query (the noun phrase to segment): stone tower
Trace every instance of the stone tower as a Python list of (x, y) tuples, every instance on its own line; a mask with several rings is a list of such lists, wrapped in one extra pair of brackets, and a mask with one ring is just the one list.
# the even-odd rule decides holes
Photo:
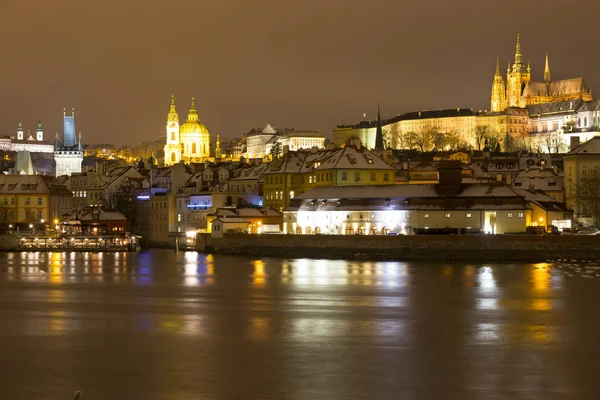
[(507, 93), (506, 97), (507, 107), (525, 107), (525, 100), (522, 96), (522, 93), (525, 86), (531, 79), (531, 69), (529, 65), (527, 67), (523, 64), (520, 43), (520, 37), (518, 34), (514, 62), (511, 69), (509, 65), (507, 73)]
[(499, 58), (497, 58), (496, 69), (493, 81), (491, 99), (491, 106), (490, 110), (493, 112), (505, 111), (506, 107), (506, 88), (500, 69)]
[(164, 161), (165, 165), (169, 166), (178, 163), (181, 159), (181, 149), (179, 133), (180, 133), (179, 118), (175, 106), (175, 96), (173, 95), (167, 120), (166, 131), (167, 135), (166, 140), (166, 144), (164, 150), (165, 154)]
[(58, 144), (58, 139), (55, 145), (54, 158), (56, 165), (55, 176), (71, 175), (73, 173), (80, 173), (83, 159), (83, 155), (81, 139), (81, 134), (79, 134), (79, 144), (77, 144), (77, 137), (75, 128), (74, 111), (73, 109), (72, 115), (66, 115), (66, 111), (63, 110), (63, 116), (64, 120), (63, 125), (63, 137), (62, 144)]

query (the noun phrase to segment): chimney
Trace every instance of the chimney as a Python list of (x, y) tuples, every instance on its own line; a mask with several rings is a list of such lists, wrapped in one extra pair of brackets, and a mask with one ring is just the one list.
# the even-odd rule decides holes
[(580, 137), (578, 136), (571, 136), (570, 139), (570, 150), (572, 150), (578, 146), (580, 145)]
[(462, 162), (455, 160), (449, 161), (442, 161), (439, 166), (439, 182), (438, 189), (440, 193), (448, 195), (455, 195), (461, 192), (462, 178)]

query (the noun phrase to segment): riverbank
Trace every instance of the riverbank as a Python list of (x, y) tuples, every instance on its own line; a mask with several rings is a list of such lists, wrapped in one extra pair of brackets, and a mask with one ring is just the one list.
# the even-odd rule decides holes
[(133, 235), (129, 236), (121, 235), (68, 235), (46, 234), (32, 235), (34, 234), (23, 235), (10, 234), (6, 235), (0, 235), (0, 251), (5, 251), (9, 252), (22, 251), (75, 252), (114, 252), (135, 251), (139, 249), (139, 244), (138, 237)]
[(600, 260), (600, 236), (544, 236), (514, 235), (440, 236), (372, 236), (350, 235), (265, 235), (227, 234), (222, 238), (215, 238), (200, 233), (197, 238), (197, 250), (201, 252), (213, 252), (217, 254), (242, 255), (261, 257), (348, 259), (379, 260), (457, 260), (480, 261), (527, 261), (536, 262), (559, 258)]

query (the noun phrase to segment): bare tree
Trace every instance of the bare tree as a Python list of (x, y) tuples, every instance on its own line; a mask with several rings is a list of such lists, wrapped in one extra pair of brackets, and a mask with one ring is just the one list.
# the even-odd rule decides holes
[(429, 129), (423, 129), (417, 132), (410, 132), (406, 135), (409, 135), (408, 139), (411, 144), (411, 147), (417, 147), (421, 152), (425, 152), (430, 150), (432, 143), (431, 133)]
[(555, 131), (556, 132), (550, 132), (540, 136), (540, 144), (544, 152), (553, 153), (551, 152), (558, 153), (563, 152), (567, 150), (567, 145), (562, 139), (562, 135)]
[(475, 141), (475, 146), (480, 152), (489, 134), (490, 128), (489, 126), (485, 125), (477, 125), (472, 133), (473, 137)]

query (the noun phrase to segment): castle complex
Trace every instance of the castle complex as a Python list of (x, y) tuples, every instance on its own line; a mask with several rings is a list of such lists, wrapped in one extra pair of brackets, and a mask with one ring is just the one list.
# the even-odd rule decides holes
[(500, 62), (497, 58), (496, 69), (492, 85), (491, 102), (491, 112), (499, 112), (511, 107), (523, 108), (529, 105), (574, 100), (592, 101), (592, 91), (586, 88), (582, 77), (556, 81), (552, 81), (547, 52), (545, 61), (544, 82), (531, 81), (531, 67), (529, 63), (525, 66), (522, 55), (519, 35), (518, 34), (513, 65), (508, 64), (506, 84), (500, 71)]
[[(509, 62), (506, 78), (502, 75), (498, 58), (492, 84), (490, 111), (481, 111), (465, 108), (438, 110), (425, 110), (401, 114), (381, 121), (385, 147), (393, 149), (407, 149), (419, 147), (423, 150), (443, 150), (432, 143), (423, 144), (428, 132), (439, 133), (455, 138), (459, 142), (458, 146), (480, 148), (483, 141), (477, 139), (477, 129), (485, 128), (488, 133), (504, 150), (524, 148), (555, 152), (559, 149), (566, 150), (573, 144), (586, 141), (600, 133), (600, 103), (592, 99), (592, 91), (586, 87), (582, 77), (552, 81), (548, 55), (546, 56), (543, 82), (533, 81), (530, 63), (524, 64), (519, 35), (517, 37), (516, 49), (512, 66)], [(377, 121), (362, 121), (357, 124), (336, 126), (333, 131), (334, 144), (342, 146), (354, 139), (358, 139), (368, 148), (375, 149), (377, 134)]]

